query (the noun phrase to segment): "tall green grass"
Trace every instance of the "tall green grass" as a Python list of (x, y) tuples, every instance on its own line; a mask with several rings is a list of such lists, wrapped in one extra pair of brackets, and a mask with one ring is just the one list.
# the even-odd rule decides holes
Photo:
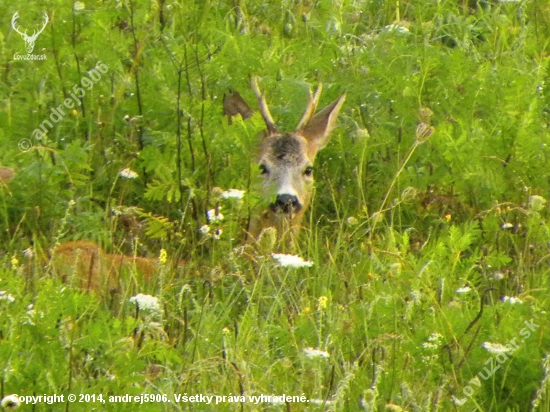
[[(550, 7), (543, 1), (355, 1), (119, 2), (48, 2), (29, 2), (25, 9), (9, 2), (2, 3), (0, 99), (0, 165), (15, 168), (17, 177), (0, 188), (0, 299), (0, 395), (82, 394), (166, 394), (171, 403), (75, 403), (50, 406), (40, 403), (31, 410), (165, 410), (504, 411), (550, 411), (548, 354), (549, 218), (547, 206), (549, 142), (548, 60)], [(296, 253), (315, 264), (310, 268), (280, 268), (266, 250), (243, 245), (244, 229), (256, 202), (254, 153), (262, 123), (260, 115), (228, 125), (222, 113), (223, 94), (236, 89), (254, 108), (249, 76), (260, 75), (274, 117), (283, 129), (292, 130), (304, 110), (308, 89), (320, 81), (325, 85), (320, 107), (346, 91), (347, 99), (330, 145), (319, 154), (315, 167), (316, 191)], [(171, 261), (185, 262), (178, 270), (162, 268), (154, 282), (146, 284), (132, 273), (124, 273), (120, 294), (100, 296), (63, 284), (47, 260), (58, 242), (78, 239), (97, 241), (107, 252), (156, 256), (165, 248)], [(101, 60), (109, 69), (41, 141), (32, 138), (32, 133)], [(174, 394), (231, 396), (278, 395), (305, 396), (311, 402), (282, 404), (224, 403), (214, 405), (174, 403)], [(45, 61), (14, 61), (13, 54), (25, 52), (23, 39), (9, 27), (14, 11), (20, 12), (19, 23), (30, 32), (45, 10), (51, 18), (48, 28), (38, 37), (34, 53), (48, 55)], [(158, 297), (161, 311), (138, 310), (130, 298), (140, 292)], [(247, 190), (244, 201), (219, 199), (217, 188)], [(519, 349), (497, 357), (488, 343), (505, 345), (516, 339)], [(416, 129), (422, 121), (435, 132), (419, 145)], [(220, 206), (225, 220), (209, 224), (206, 211)], [(199, 229), (204, 225), (223, 230), (219, 239), (202, 236)], [(21, 153), (18, 141), (31, 138), (33, 149)], [(119, 175), (127, 167), (139, 175), (133, 180)], [(525, 321), (539, 325), (527, 337)], [(490, 358), (499, 369), (488, 374)]]

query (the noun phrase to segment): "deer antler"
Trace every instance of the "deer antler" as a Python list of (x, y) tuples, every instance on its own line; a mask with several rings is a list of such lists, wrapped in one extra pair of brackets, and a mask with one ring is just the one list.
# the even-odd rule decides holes
[(19, 13), (17, 12), (13, 15), (11, 23), (13, 28), (16, 32), (22, 36), (27, 37), (26, 30), (23, 34), (21, 31), (20, 32), (16, 26), (16, 22), (19, 17)]
[(28, 34), (27, 33), (26, 29), (25, 32), (21, 32), (16, 25), (16, 23), (19, 17), (19, 13), (17, 12), (13, 15), (11, 23), (14, 30), (19, 34), (24, 37), (26, 41), (30, 41), (31, 42), (35, 40), (38, 36), (38, 35), (42, 33), (46, 26), (49, 21), (49, 17), (48, 16), (44, 11), (44, 15), (45, 21), (41, 29), (38, 31), (35, 30), (31, 36), (26, 35)]
[(46, 26), (49, 21), (49, 19), (47, 13), (44, 12), (45, 21), (42, 27), (39, 31), (34, 31), (32, 36), (31, 37), (32, 40), (35, 40), (38, 36), (38, 35), (42, 33)]
[(296, 131), (300, 131), (307, 125), (311, 118), (315, 113), (315, 111), (319, 102), (320, 95), (322, 90), (322, 85), (320, 82), (313, 96), (311, 94), (311, 89), (308, 93), (309, 97), (308, 105), (304, 114), (301, 120), (296, 128)]
[(265, 98), (264, 94), (260, 90), (257, 81), (257, 77), (253, 76), (251, 80), (251, 86), (253, 90), (258, 101), (261, 113), (268, 130), (269, 134), (276, 134), (277, 130), (276, 126), (269, 111)]

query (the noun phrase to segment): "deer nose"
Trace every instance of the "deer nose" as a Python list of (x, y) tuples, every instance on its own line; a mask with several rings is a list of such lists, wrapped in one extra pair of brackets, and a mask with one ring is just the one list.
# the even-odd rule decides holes
[(297, 196), (288, 194), (279, 194), (276, 198), (275, 204), (274, 205), (276, 210), (282, 210), (284, 213), (297, 212), (301, 209), (302, 205), (301, 205), (299, 200), (298, 200)]

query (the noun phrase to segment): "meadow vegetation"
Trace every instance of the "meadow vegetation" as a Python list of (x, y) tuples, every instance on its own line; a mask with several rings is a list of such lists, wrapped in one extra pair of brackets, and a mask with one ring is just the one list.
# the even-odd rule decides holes
[[(277, 395), (304, 396), (311, 402), (219, 403), (72, 403), (60, 406), (40, 404), (31, 410), (106, 411), (212, 410), (227, 411), (550, 411), (550, 216), (546, 200), (550, 195), (550, 72), (550, 3), (540, 0), (343, 0), (91, 1), (29, 0), (24, 7), (14, 2), (1, 2), (0, 161), (6, 179), (0, 179), (0, 395), (79, 394), (113, 395), (136, 394), (237, 396)], [(330, 145), (318, 154), (314, 170), (316, 189), (295, 253), (313, 265), (283, 268), (270, 254), (275, 251), (268, 238), (256, 248), (242, 244), (250, 216), (258, 207), (258, 168), (253, 161), (259, 133), (265, 128), (250, 87), (250, 76), (258, 76), (274, 117), (283, 130), (292, 130), (302, 115), (309, 89), (323, 82), (320, 108), (347, 92)], [(82, 289), (69, 272), (62, 277), (52, 257), (60, 244), (81, 240), (99, 243), (110, 261), (120, 254), (159, 261), (152, 280), (130, 265), (121, 270), (120, 291)], [(32, 53), (48, 56), (46, 60), (16, 60), (14, 54), (26, 54), (24, 40), (10, 27), (10, 18), (18, 10), (20, 28), (39, 28), (44, 11), (50, 18)], [(224, 116), (224, 98), (236, 90), (255, 111), (249, 119)], [(241, 199), (221, 195), (231, 188), (246, 191)], [(137, 307), (138, 293), (154, 296)]]

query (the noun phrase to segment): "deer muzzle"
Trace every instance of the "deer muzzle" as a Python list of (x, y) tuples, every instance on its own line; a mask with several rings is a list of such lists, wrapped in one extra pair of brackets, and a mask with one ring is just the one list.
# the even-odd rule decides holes
[(289, 194), (279, 194), (276, 198), (275, 202), (270, 205), (271, 210), (275, 213), (293, 214), (297, 213), (301, 210), (302, 206), (297, 196)]

